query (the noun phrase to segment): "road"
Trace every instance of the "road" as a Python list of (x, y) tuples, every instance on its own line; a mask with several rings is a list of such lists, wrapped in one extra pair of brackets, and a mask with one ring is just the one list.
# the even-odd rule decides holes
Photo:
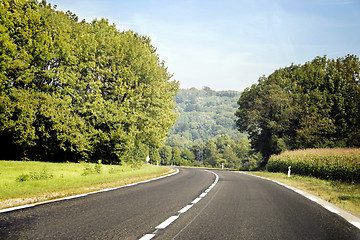
[(0, 214), (0, 239), (152, 239), (303, 239), (355, 239), (360, 240), (360, 230), (342, 218), (297, 193), (275, 183), (237, 172), (184, 168), (180, 168), (180, 172), (173, 176), (150, 182), (106, 192), (98, 193), (78, 198), (39, 205), (32, 207)]

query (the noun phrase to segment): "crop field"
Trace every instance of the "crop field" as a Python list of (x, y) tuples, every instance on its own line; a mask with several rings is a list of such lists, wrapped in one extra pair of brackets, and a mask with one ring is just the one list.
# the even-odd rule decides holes
[(0, 161), (0, 209), (24, 204), (28, 204), (57, 198), (99, 190), (104, 188), (115, 187), (149, 179), (169, 173), (174, 170), (164, 167), (159, 167), (152, 165), (144, 165), (133, 167), (126, 165), (106, 165), (99, 163), (95, 164), (85, 163), (55, 163), (24, 161)]
[(278, 155), (275, 155), (271, 157), (267, 165), (267, 170), (271, 172), (281, 172), (285, 173), (288, 171), (288, 167), (291, 166), (291, 172), (295, 174), (314, 177), (322, 179), (340, 180), (342, 181), (358, 183), (360, 182), (360, 148), (336, 148), (332, 149), (310, 149), (290, 151), (286, 151)]

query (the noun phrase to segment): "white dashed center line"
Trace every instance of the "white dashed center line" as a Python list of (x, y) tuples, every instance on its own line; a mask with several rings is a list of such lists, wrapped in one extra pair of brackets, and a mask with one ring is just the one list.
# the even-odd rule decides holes
[(216, 178), (212, 185), (210, 186), (202, 193), (188, 205), (178, 211), (178, 215), (169, 217), (169, 218), (156, 227), (155, 226), (155, 231), (151, 234), (147, 234), (140, 238), (139, 240), (149, 240), (155, 237), (155, 235), (158, 230), (162, 230), (169, 226), (172, 223), (182, 214), (188, 211), (193, 205), (197, 203), (209, 193), (217, 183), (219, 179), (218, 175), (215, 173), (211, 171), (207, 170), (205, 170), (215, 175), (217, 177)]

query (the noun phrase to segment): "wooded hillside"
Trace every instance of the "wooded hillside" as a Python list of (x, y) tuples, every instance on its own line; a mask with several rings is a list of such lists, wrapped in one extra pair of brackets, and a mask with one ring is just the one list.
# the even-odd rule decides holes
[(236, 128), (234, 112), (236, 111), (237, 107), (236, 103), (241, 93), (236, 91), (215, 91), (205, 86), (204, 88), (199, 90), (195, 88), (187, 89), (180, 89), (175, 98), (176, 105), (175, 110), (179, 115), (177, 121), (171, 129), (167, 141), (168, 145), (175, 146), (180, 148), (189, 147), (196, 143), (202, 143), (208, 140), (225, 134), (234, 140), (240, 138), (246, 137), (246, 135), (238, 132)]
[(187, 89), (180, 89), (175, 98), (176, 104), (175, 110), (179, 115), (178, 120), (170, 130), (170, 134), (166, 139), (167, 144), (159, 149), (159, 153), (151, 152), (150, 157), (153, 162), (159, 161), (161, 164), (168, 165), (172, 164), (181, 165), (217, 167), (222, 167), (234, 169), (242, 169), (247, 170), (256, 168), (262, 160), (260, 155), (253, 152), (245, 133), (241, 133), (236, 129), (234, 112), (235, 113), (237, 106), (236, 102), (241, 94), (240, 92), (230, 90), (226, 91), (215, 91), (207, 87), (200, 90), (195, 88)]
[(143, 160), (150, 150), (159, 148), (176, 119), (174, 98), (178, 89), (178, 83), (171, 80), (172, 75), (168, 72), (166, 66), (156, 53), (156, 48), (151, 44), (151, 40), (132, 31), (120, 31), (105, 19), (95, 20), (90, 23), (83, 21), (79, 22), (77, 16), (69, 11), (65, 13), (56, 10), (44, 1), (2, 0), (0, 4), (0, 144), (0, 159), (27, 159), (49, 161), (78, 161), (82, 160), (97, 161), (101, 159), (103, 163), (116, 163)]

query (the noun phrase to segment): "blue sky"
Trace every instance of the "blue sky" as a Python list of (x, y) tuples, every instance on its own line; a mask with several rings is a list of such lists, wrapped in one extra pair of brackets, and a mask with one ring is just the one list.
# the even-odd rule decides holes
[(181, 88), (201, 88), (207, 86), (215, 90), (236, 90), (241, 91), (257, 82), (260, 76), (267, 76), (277, 69), (293, 64), (302, 64), (317, 57), (326, 55), (330, 58), (342, 57), (348, 54), (354, 54), (360, 57), (360, 0), (206, 0), (47, 0), (53, 5), (57, 5), (57, 9), (63, 11), (70, 10), (78, 16), (80, 20), (85, 19), (89, 22), (94, 19), (108, 18), (110, 23), (115, 23), (119, 30), (126, 30), (131, 29), (139, 33), (150, 37), (161, 60), (164, 60), (168, 69), (180, 83)]

